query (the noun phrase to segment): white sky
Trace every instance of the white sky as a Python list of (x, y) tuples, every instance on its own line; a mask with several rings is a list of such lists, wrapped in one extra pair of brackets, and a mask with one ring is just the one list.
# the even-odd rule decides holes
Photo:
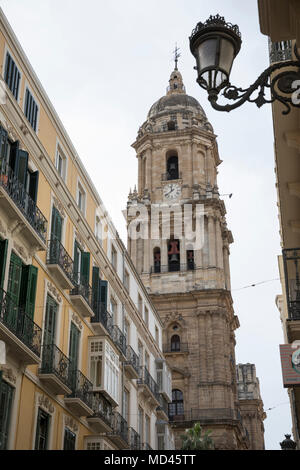
[(220, 156), (224, 163), (219, 168), (219, 185), (221, 194), (233, 192), (234, 198), (225, 200), (228, 212), (227, 221), (235, 240), (231, 252), (232, 285), (235, 310), (242, 326), (237, 332), (237, 362), (256, 364), (265, 409), (279, 405), (269, 413), (265, 424), (266, 449), (278, 449), (285, 433), (291, 432), (291, 420), (287, 394), (282, 385), (279, 345), (283, 343), (283, 335), (274, 297), (280, 292), (280, 283), (276, 281), (254, 288), (235, 290), (253, 283), (278, 278), (277, 256), (280, 252), (279, 228), (276, 203), (271, 106), (267, 105), (259, 110), (254, 104), (248, 104), (229, 114), (215, 112), (208, 103), (206, 94), (197, 84), (193, 58), (189, 50), (188, 38), (196, 23), (204, 20), (211, 14), (221, 13), (230, 22), (239, 24), (243, 37), (242, 49), (234, 65), (232, 84), (248, 87), (269, 64), (267, 38), (260, 33), (256, 1), (225, 0), (151, 0), (118, 0), (112, 1), (94, 0), (0, 0), (0, 4), (65, 126), (120, 234), (126, 243), (126, 230), (121, 210), (125, 208), (129, 191), (137, 181), (137, 163), (134, 151), (131, 147), (151, 105), (164, 94), (173, 67), (172, 54), (176, 41), (181, 48), (180, 70), (188, 93), (198, 99), (204, 108), (218, 136)]

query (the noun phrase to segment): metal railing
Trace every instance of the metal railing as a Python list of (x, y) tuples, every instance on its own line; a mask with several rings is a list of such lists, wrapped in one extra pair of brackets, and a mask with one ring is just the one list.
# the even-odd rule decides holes
[(140, 376), (137, 382), (140, 385), (146, 385), (154, 396), (159, 401), (160, 394), (159, 393), (159, 389), (158, 385), (149, 372), (147, 368), (148, 367), (142, 366), (144, 367), (140, 367)]
[(288, 312), (289, 320), (295, 321), (300, 320), (300, 248), (295, 248), (293, 249), (287, 249), (283, 250), (283, 256), (286, 288), (287, 298)]
[(126, 420), (123, 418), (121, 414), (117, 412), (113, 412), (112, 423), (113, 432), (112, 435), (116, 435), (122, 438), (124, 442), (129, 443), (128, 429), (128, 425)]
[(181, 415), (175, 415), (170, 413), (170, 406), (173, 404), (169, 404), (169, 422), (179, 422), (198, 421), (201, 423), (209, 421), (220, 420), (239, 420), (238, 415), (233, 409), (193, 409), (184, 411)]
[(93, 310), (95, 314), (95, 315), (91, 320), (92, 323), (101, 323), (104, 327), (109, 333), (111, 335), (112, 330), (113, 326), (113, 318), (104, 306), (104, 305), (100, 303), (100, 304), (93, 306)]
[(75, 286), (70, 292), (70, 295), (79, 295), (83, 297), (91, 308), (92, 308), (92, 290), (91, 286), (87, 283), (80, 273), (74, 273), (73, 275), (73, 279)]
[(58, 239), (51, 239), (48, 243), (47, 264), (56, 264), (62, 269), (64, 273), (71, 282), (74, 283), (74, 273), (73, 271), (74, 267), (74, 263), (72, 259), (67, 252), (64, 247)]
[(161, 410), (168, 416), (169, 413), (168, 408), (168, 403), (167, 401), (162, 394), (159, 394), (159, 400), (160, 404), (157, 410)]
[(132, 347), (128, 345), (126, 349), (126, 360), (125, 365), (130, 365), (134, 368), (137, 373), (139, 373), (140, 366), (139, 363), (139, 357), (135, 352)]
[(94, 413), (93, 417), (101, 418), (105, 423), (111, 427), (112, 427), (112, 423), (113, 415), (112, 407), (108, 400), (100, 393), (95, 393), (92, 398), (92, 409)]
[(269, 42), (270, 63), (282, 62), (292, 60), (292, 43), (291, 39), (286, 41), (274, 42)]
[(33, 352), (39, 357), (41, 353), (42, 329), (26, 314), (24, 310), (15, 304), (9, 295), (2, 289), (0, 289), (0, 322), (4, 325)]
[(49, 345), (45, 344), (47, 345), (43, 345), (42, 358), (42, 363), (38, 373), (42, 374), (53, 374), (63, 383), (70, 388), (72, 384), (70, 375), (71, 369), (71, 363), (69, 359), (57, 346), (53, 344)]
[(174, 178), (173, 175), (168, 172), (167, 173), (163, 173), (161, 179), (161, 181), (165, 182), (166, 181), (175, 181), (181, 179), (182, 179), (182, 172), (179, 172), (177, 176), (179, 176)]
[(129, 430), (129, 440), (130, 450), (141, 450), (141, 440), (140, 436), (134, 429), (130, 427)]
[(167, 265), (156, 266), (152, 266), (151, 269), (150, 274), (166, 273), (177, 272), (181, 272), (192, 271), (196, 270), (196, 266), (194, 262), (192, 263), (183, 263), (185, 264), (179, 263), (175, 263)]
[(27, 192), (23, 184), (19, 180), (7, 163), (2, 159), (0, 171), (0, 184), (5, 190), (25, 217), (29, 223), (44, 243), (46, 242), (47, 228), (47, 220), (39, 209), (36, 204)]
[(78, 370), (74, 370), (70, 372), (70, 381), (72, 392), (67, 398), (78, 398), (86, 404), (90, 408), (92, 408), (93, 400), (92, 392), (93, 390), (93, 384)]
[(126, 356), (126, 338), (125, 336), (119, 328), (118, 326), (114, 325), (112, 328), (111, 333), (111, 337), (114, 343), (122, 354), (125, 356)]
[(171, 344), (163, 345), (163, 352), (166, 353), (176, 353), (180, 352), (187, 353), (189, 352), (188, 343), (180, 343), (179, 346), (177, 342), (176, 345), (176, 346)]

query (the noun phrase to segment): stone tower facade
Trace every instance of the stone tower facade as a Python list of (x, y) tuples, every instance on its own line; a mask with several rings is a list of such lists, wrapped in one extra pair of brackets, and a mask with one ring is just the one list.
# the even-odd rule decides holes
[(265, 450), (264, 435), (264, 425), (263, 423), (266, 418), (266, 413), (264, 412), (263, 403), (260, 392), (260, 387), (259, 380), (256, 375), (256, 367), (252, 364), (239, 364), (237, 367), (237, 372), (238, 394), (242, 418), (245, 426), (249, 434), (249, 437), (252, 450)]
[[(227, 227), (225, 206), (219, 195), (217, 183), (217, 168), (221, 163), (214, 131), (198, 101), (186, 94), (181, 74), (176, 67), (171, 75), (167, 93), (152, 106), (133, 146), (138, 157), (138, 186), (129, 196), (127, 210), (128, 236), (128, 249), (138, 271), (164, 323), (163, 343), (164, 353), (172, 369), (173, 401), (169, 406), (169, 414), (176, 433), (176, 449), (182, 448), (180, 436), (186, 428), (199, 421), (205, 429), (211, 429), (216, 447), (220, 449), (247, 449), (250, 445), (241, 417), (236, 377), (235, 344), (235, 331), (239, 326), (238, 317), (234, 314), (230, 283), (229, 248), (234, 239)], [(186, 208), (193, 225), (185, 224), (183, 214)], [(196, 233), (192, 240), (191, 229)], [(168, 219), (171, 225), (168, 233)]]

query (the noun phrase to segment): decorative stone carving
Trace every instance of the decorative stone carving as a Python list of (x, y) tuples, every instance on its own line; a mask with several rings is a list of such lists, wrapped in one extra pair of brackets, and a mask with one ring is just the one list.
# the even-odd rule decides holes
[(164, 324), (164, 326), (166, 326), (170, 323), (177, 321), (183, 324), (185, 323), (185, 322), (181, 314), (177, 312), (173, 312), (169, 314), (165, 317), (165, 318), (163, 322)]
[(7, 120), (6, 122), (5, 120), (5, 126), (9, 136), (11, 140), (15, 141), (18, 140), (18, 137), (14, 129)]
[(85, 244), (83, 239), (80, 234), (76, 231), (75, 234), (76, 239), (78, 243), (79, 244), (81, 249), (84, 250), (85, 248)]
[(23, 133), (25, 136), (29, 133), (29, 129), (23, 124), (21, 124), (20, 128)]
[(1, 235), (2, 233), (5, 237), (7, 233), (6, 229), (3, 224), (1, 220), (0, 221), (0, 229)]
[(9, 368), (2, 366), (1, 368), (0, 366), (0, 370), (2, 370), (3, 374), (3, 379), (10, 383), (11, 385), (15, 386), (16, 384), (17, 379), (13, 372), (14, 371), (10, 368)]
[(65, 424), (69, 429), (75, 433), (78, 432), (79, 428), (78, 424), (77, 423), (73, 418), (69, 416), (65, 416), (64, 418)]
[(62, 204), (58, 199), (54, 197), (53, 199), (54, 205), (56, 208), (60, 213), (63, 218), (65, 218), (66, 215)]
[(73, 312), (72, 319), (76, 324), (79, 328), (81, 331), (83, 327), (82, 323), (79, 318), (75, 313), (74, 314)]
[(39, 406), (44, 408), (45, 410), (51, 414), (53, 414), (55, 410), (55, 408), (53, 404), (49, 398), (47, 396), (43, 395), (39, 395), (38, 400), (38, 404)]
[(18, 243), (14, 241), (14, 247), (16, 250), (24, 260), (27, 260), (27, 255), (25, 250), (23, 246), (19, 245)]
[(62, 302), (62, 298), (59, 293), (55, 286), (49, 281), (48, 280), (47, 286), (49, 291), (57, 300), (60, 304)]

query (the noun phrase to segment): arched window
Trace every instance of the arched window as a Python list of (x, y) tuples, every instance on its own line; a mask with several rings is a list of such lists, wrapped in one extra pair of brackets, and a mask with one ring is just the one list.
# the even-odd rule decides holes
[(172, 403), (169, 404), (169, 416), (170, 420), (176, 416), (182, 416), (184, 413), (184, 406), (183, 393), (179, 390), (176, 389), (172, 391)]
[(180, 241), (178, 240), (170, 240), (168, 246), (168, 264), (169, 272), (175, 272), (180, 271)]
[(156, 273), (160, 273), (161, 271), (161, 253), (160, 248), (155, 248), (154, 251), (154, 272)]
[(178, 352), (180, 351), (180, 347), (181, 343), (179, 335), (173, 335), (171, 339), (171, 351), (174, 352)]
[(172, 156), (170, 156), (167, 161), (167, 179), (170, 180), (174, 180), (179, 179), (179, 171), (178, 156), (174, 155)]

